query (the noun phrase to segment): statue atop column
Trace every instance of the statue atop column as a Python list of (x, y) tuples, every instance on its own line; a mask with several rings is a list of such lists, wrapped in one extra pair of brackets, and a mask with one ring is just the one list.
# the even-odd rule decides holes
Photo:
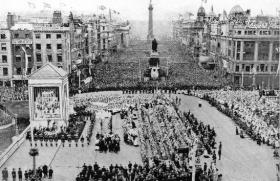
[(152, 50), (153, 52), (157, 52), (157, 48), (158, 44), (155, 38), (152, 42)]

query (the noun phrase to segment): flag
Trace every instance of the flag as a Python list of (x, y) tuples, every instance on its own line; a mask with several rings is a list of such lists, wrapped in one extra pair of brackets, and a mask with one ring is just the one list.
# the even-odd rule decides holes
[(22, 45), (21, 47), (25, 55), (25, 76), (27, 74), (28, 64), (28, 58), (27, 53), (24, 47)]
[(242, 76), (241, 85), (242, 89), (244, 85), (244, 71), (242, 71)]
[[(280, 56), (279, 59), (278, 64), (277, 73), (275, 74), (279, 74), (280, 70)], [(279, 54), (280, 52), (280, 47), (277, 47), (276, 50)]]
[(194, 14), (190, 12), (187, 14), (191, 17), (192, 16), (194, 16)]
[(279, 59), (277, 71), (277, 75), (278, 74), (280, 73), (280, 57)]
[(48, 3), (43, 2), (44, 8), (46, 8), (51, 9), (51, 5)]
[(100, 10), (105, 10), (107, 8), (103, 5), (102, 5), (100, 6), (99, 7)]
[(35, 4), (31, 2), (28, 2), (28, 5), (29, 7), (34, 9), (35, 8), (36, 8)]

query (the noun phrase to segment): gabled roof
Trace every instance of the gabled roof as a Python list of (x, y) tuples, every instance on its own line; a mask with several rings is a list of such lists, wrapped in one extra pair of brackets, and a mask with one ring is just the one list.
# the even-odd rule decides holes
[(49, 62), (48, 62), (39, 69), (32, 73), (29, 77), (29, 79), (61, 79), (67, 76), (67, 72), (62, 69), (57, 67), (51, 63)]

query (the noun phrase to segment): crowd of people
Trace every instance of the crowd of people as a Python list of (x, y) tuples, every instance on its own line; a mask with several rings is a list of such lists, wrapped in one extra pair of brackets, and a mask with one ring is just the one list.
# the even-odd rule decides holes
[[(215, 165), (216, 161), (215, 156), (215, 131), (209, 126), (204, 125), (196, 120), (193, 115), (185, 117), (178, 110), (176, 105), (181, 103), (178, 98), (173, 101), (168, 99), (166, 96), (153, 101), (148, 107), (142, 109), (142, 130), (140, 131), (141, 153), (143, 160), (146, 160), (150, 158), (156, 158), (162, 160), (168, 160), (173, 165), (175, 169), (183, 171), (187, 175), (191, 173), (192, 167), (192, 160), (194, 163), (194, 157), (189, 157), (190, 153), (194, 152), (194, 155), (205, 162), (207, 168), (204, 173), (202, 166), (196, 170), (197, 178), (214, 179), (214, 175), (216, 172)], [(185, 148), (188, 148), (186, 152), (188, 156), (184, 157), (179, 151)]]
[(111, 133), (105, 135), (101, 134), (97, 134), (96, 137), (96, 141), (95, 146), (96, 144), (96, 150), (99, 150), (101, 152), (105, 152), (105, 154), (108, 150), (110, 152), (114, 152), (116, 153), (120, 151), (120, 139), (119, 135), (115, 134)]
[(7, 168), (4, 168), (2, 171), (2, 181), (7, 181), (11, 180), (16, 181), (24, 181), (22, 180), (29, 181), (40, 181), (45, 179), (52, 180), (54, 172), (52, 168), (46, 165), (42, 165), (44, 166), (39, 167), (35, 170), (35, 174), (34, 175), (34, 170), (30, 169), (26, 169), (25, 171), (20, 168), (19, 167), (17, 171), (14, 167), (10, 172)]
[(7, 112), (0, 109), (0, 127), (8, 124), (12, 123), (12, 121), (14, 117), (7, 113)]
[(136, 125), (137, 113), (132, 111), (127, 111), (124, 113), (122, 114), (126, 115), (121, 118), (124, 120), (123, 128), (124, 132), (124, 141), (125, 143), (130, 145), (139, 146), (138, 128)]
[[(52, 146), (56, 145), (57, 146), (59, 139), (62, 143), (64, 147), (65, 142), (68, 141), (70, 145), (73, 140), (76, 142), (80, 141), (84, 142), (85, 138), (81, 135), (85, 127), (86, 122), (85, 119), (88, 116), (91, 122), (88, 132), (88, 135), (86, 135), (87, 142), (90, 142), (90, 140), (92, 133), (93, 126), (95, 119), (95, 118), (94, 114), (82, 113), (76, 112), (75, 115), (70, 115), (70, 118), (67, 126), (62, 126), (58, 127), (54, 121), (51, 125), (51, 123), (46, 127), (42, 126), (33, 128), (33, 131), (35, 146), (40, 146), (38, 145), (45, 146), (43, 145), (48, 146), (48, 145)], [(32, 144), (31, 135), (31, 131), (29, 131), (28, 133), (27, 131), (26, 139), (30, 141), (30, 144)]]
[(19, 101), (28, 100), (28, 91), (27, 93), (28, 88), (27, 86), (24, 86), (20, 87), (0, 87), (0, 102), (15, 101)]
[[(126, 167), (119, 165), (100, 168), (96, 162), (93, 166), (84, 164), (84, 167), (75, 180), (81, 181), (98, 179), (109, 180), (119, 179), (144, 180), (163, 180), (167, 178), (171, 180), (191, 180), (192, 168), (197, 167), (195, 173), (198, 180), (204, 179), (213, 180), (217, 179), (218, 173), (216, 166), (216, 158), (221, 156), (221, 151), (216, 152), (215, 132), (213, 128), (200, 122), (190, 113), (181, 113), (177, 107), (181, 102), (178, 97), (173, 99), (167, 90), (155, 91), (153, 95), (138, 91), (132, 90), (115, 93), (102, 94), (96, 93), (77, 95), (74, 99), (74, 104), (80, 106), (87, 105), (86, 111), (97, 111), (101, 112), (105, 110), (109, 112), (101, 118), (100, 113), (97, 113), (97, 118), (100, 122), (100, 127), (107, 127), (108, 121), (101, 121), (106, 119), (110, 120), (110, 116), (109, 111), (119, 107), (122, 120), (123, 120), (124, 138), (128, 143), (133, 145), (136, 138), (139, 140), (137, 144), (140, 148), (143, 165), (138, 165), (133, 169), (130, 164)], [(95, 128), (101, 132), (96, 138), (100, 151), (105, 152), (110, 149), (107, 143), (110, 138), (114, 137), (112, 132), (107, 133), (110, 129), (103, 130)], [(199, 160), (199, 164), (195, 165), (197, 159)], [(99, 146), (102, 141), (104, 142), (103, 146)]]
[(275, 147), (279, 147), (279, 142), (278, 144), (279, 136), (278, 128), (279, 124), (279, 104), (276, 100), (272, 99), (262, 96), (261, 92), (255, 91), (251, 91), (239, 90), (235, 91), (227, 90), (213, 90), (209, 91), (205, 90), (198, 90), (194, 92), (195, 95), (207, 100), (211, 104), (216, 107), (234, 120), (237, 125), (242, 130), (237, 133), (241, 133), (240, 137), (244, 137), (243, 133), (245, 133), (259, 144), (263, 143)]
[[(169, 42), (162, 50), (159, 50), (163, 58), (160, 59), (160, 69), (163, 70), (167, 73), (164, 81), (158, 81), (157, 83), (159, 87), (168, 89), (176, 87), (180, 89), (186, 86), (219, 87), (227, 85), (230, 80), (216, 68), (213, 70), (206, 70), (198, 65), (196, 61), (189, 55), (185, 51), (178, 43), (173, 43)], [(108, 90), (138, 89), (148, 89), (154, 87), (155, 81), (144, 81), (144, 73), (147, 68), (149, 68), (148, 58), (146, 54), (141, 54), (137, 53), (131, 54), (127, 53), (117, 57), (116, 59), (108, 62), (103, 62), (96, 64), (92, 67), (92, 80), (87, 87), (87, 89), (83, 89), (82, 92)], [(122, 59), (123, 55), (127, 59)], [(136, 60), (134, 56), (140, 56), (136, 58)]]

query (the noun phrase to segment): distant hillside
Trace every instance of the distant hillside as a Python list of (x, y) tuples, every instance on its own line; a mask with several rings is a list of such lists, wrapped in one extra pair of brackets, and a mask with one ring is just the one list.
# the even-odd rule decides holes
[[(171, 21), (165, 21), (161, 20), (163, 21), (154, 21), (154, 28), (153, 26), (154, 34), (155, 38), (160, 39), (164, 37), (171, 36), (172, 36), (172, 25)], [(136, 37), (142, 39), (146, 39), (148, 30), (148, 23), (147, 21), (137, 20), (130, 20), (131, 26), (131, 33), (132, 37)]]

